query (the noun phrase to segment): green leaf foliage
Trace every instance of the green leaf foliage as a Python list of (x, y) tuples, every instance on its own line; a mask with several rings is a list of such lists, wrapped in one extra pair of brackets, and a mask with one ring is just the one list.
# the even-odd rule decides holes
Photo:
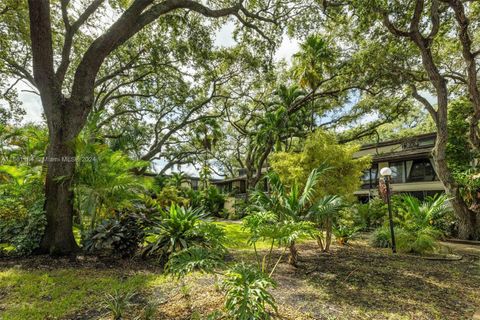
[(153, 256), (164, 262), (168, 260), (171, 254), (196, 246), (218, 250), (221, 253), (224, 249), (225, 236), (223, 230), (218, 226), (205, 220), (206, 216), (201, 210), (188, 207), (181, 207), (177, 205), (173, 205), (167, 210), (162, 210), (159, 217), (153, 219), (153, 226), (147, 232), (147, 239), (148, 243), (143, 250), (143, 255), (148, 256)]
[(296, 183), (301, 186), (305, 185), (312, 170), (322, 165), (327, 166), (329, 169), (323, 173), (321, 177), (315, 185), (315, 198), (328, 195), (337, 195), (348, 198), (352, 197), (353, 192), (360, 186), (362, 173), (366, 169), (370, 166), (370, 157), (353, 158), (353, 154), (358, 150), (358, 146), (354, 145), (347, 145), (339, 144), (334, 135), (321, 130), (318, 130), (308, 136), (305, 142), (301, 147), (300, 152), (280, 152), (272, 154), (271, 163), (272, 167), (287, 184), (291, 186)]
[(224, 282), (224, 286), (226, 293), (225, 307), (229, 315), (236, 320), (264, 320), (272, 318), (268, 309), (269, 308), (276, 313), (277, 309), (275, 301), (268, 289), (276, 286), (275, 282), (270, 278), (253, 266), (242, 263), (238, 263), (227, 271)]

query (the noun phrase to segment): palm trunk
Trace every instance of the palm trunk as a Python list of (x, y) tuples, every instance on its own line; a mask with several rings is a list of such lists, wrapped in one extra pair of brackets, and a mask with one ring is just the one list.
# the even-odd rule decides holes
[(321, 251), (324, 251), (324, 245), (322, 239), (323, 231), (321, 231), (322, 233), (322, 235), (320, 235), (316, 236), (316, 240), (318, 245), (319, 246)]
[(289, 256), (288, 263), (293, 266), (296, 267), (297, 267), (298, 261), (298, 251), (296, 247), (295, 242), (292, 242), (289, 247), (290, 254)]
[(326, 227), (326, 231), (325, 246), (324, 252), (329, 252), (330, 244), (331, 246), (332, 232), (332, 223), (331, 219), (327, 219)]

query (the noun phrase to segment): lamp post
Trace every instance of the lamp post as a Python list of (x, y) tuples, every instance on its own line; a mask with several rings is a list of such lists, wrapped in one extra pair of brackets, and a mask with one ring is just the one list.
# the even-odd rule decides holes
[(380, 173), (384, 178), (386, 186), (386, 195), (388, 208), (390, 229), (392, 244), (392, 252), (396, 254), (396, 247), (394, 231), (393, 217), (392, 212), (390, 194), (390, 181), (392, 173), (392, 171), (389, 167), (385, 167), (380, 170)]

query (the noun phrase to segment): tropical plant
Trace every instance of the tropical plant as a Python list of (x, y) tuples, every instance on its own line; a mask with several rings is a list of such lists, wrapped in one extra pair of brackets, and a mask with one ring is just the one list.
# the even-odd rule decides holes
[[(402, 252), (421, 253), (434, 251), (439, 248), (437, 240), (442, 236), (442, 232), (436, 227), (436, 223), (452, 210), (448, 204), (448, 198), (445, 194), (427, 198), (422, 202), (416, 198), (410, 195), (404, 195), (400, 197), (402, 201), (397, 204), (399, 208), (394, 220), (395, 226), (395, 234), (397, 249)], [(372, 236), (372, 245), (379, 247), (387, 247), (391, 246), (390, 230), (387, 224), (377, 229)]]
[(166, 266), (167, 272), (179, 278), (181, 278), (192, 272), (197, 271), (207, 273), (214, 273), (216, 269), (224, 265), (223, 258), (223, 252), (219, 252), (214, 249), (202, 247), (198, 247), (190, 247), (181, 251), (171, 254)]
[(167, 261), (171, 254), (191, 247), (198, 246), (208, 248), (214, 248), (220, 252), (224, 250), (223, 243), (225, 239), (224, 231), (219, 227), (211, 222), (205, 221), (206, 215), (199, 209), (193, 209), (189, 207), (183, 207), (172, 204), (169, 210), (161, 210), (159, 217), (153, 219), (153, 227), (147, 231), (148, 236), (147, 239), (148, 243), (143, 250), (143, 256), (156, 256), (162, 261)]
[(144, 229), (147, 221), (145, 216), (140, 213), (126, 212), (124, 213), (117, 213), (116, 217), (107, 219), (98, 224), (94, 230), (88, 232), (83, 242), (84, 244), (84, 249), (90, 252), (107, 252), (110, 254), (120, 255), (123, 257), (133, 256), (145, 239), (145, 234)]
[(439, 230), (438, 226), (440, 225), (445, 216), (449, 214), (452, 210), (452, 208), (449, 204), (449, 197), (445, 195), (438, 195), (438, 194), (433, 197), (427, 197), (423, 202), (411, 195), (404, 195), (400, 197), (402, 201), (398, 208), (398, 212), (396, 216), (395, 223), (398, 224), (407, 230), (411, 230), (413, 232), (417, 232), (427, 228), (432, 228)]
[[(253, 204), (252, 211), (269, 212), (274, 215), (275, 222), (271, 227), (282, 231), (282, 238), (277, 238), (277, 241), (285, 242), (290, 252), (289, 259), (289, 263), (293, 265), (297, 265), (298, 255), (298, 251), (296, 247), (296, 240), (303, 234), (312, 234), (312, 229), (309, 224), (304, 221), (307, 218), (314, 207), (313, 200), (315, 190), (315, 186), (320, 175), (327, 170), (327, 166), (322, 166), (317, 169), (312, 170), (301, 193), (297, 183), (295, 183), (289, 188), (282, 182), (278, 174), (274, 172), (269, 172), (266, 176), (270, 189), (268, 193), (257, 190), (252, 194)], [(258, 238), (256, 228), (265, 226), (261, 222), (266, 219), (260, 218), (257, 225), (253, 224), (250, 219), (246, 219), (248, 228), (251, 230), (252, 234), (251, 242)], [(290, 234), (285, 234), (285, 230), (291, 232)], [(275, 240), (272, 236), (272, 247)]]
[(0, 244), (6, 244), (13, 247), (13, 253), (17, 255), (26, 255), (31, 253), (39, 247), (42, 238), (45, 230), (46, 220), (43, 207), (44, 203), (44, 198), (42, 194), (43, 184), (41, 172), (41, 168), (37, 166), (30, 167), (26, 166), (20, 166), (0, 165)]
[(354, 236), (358, 231), (358, 229), (359, 228), (345, 225), (340, 225), (338, 226), (334, 226), (333, 229), (333, 233), (338, 244), (342, 245), (346, 245)]
[[(339, 212), (343, 209), (345, 205), (340, 197), (333, 195), (331, 196), (326, 196), (319, 199), (312, 207), (307, 216), (309, 220), (313, 221), (316, 225), (321, 231), (316, 235), (317, 242), (323, 252), (328, 252), (330, 248), (332, 236), (333, 228), (335, 224), (336, 220), (339, 216)], [(325, 231), (325, 243), (323, 243), (323, 231)]]
[(183, 188), (183, 185), (189, 183), (189, 182), (188, 178), (184, 172), (175, 172), (171, 174), (171, 175), (167, 180), (167, 184), (176, 188), (179, 189)]
[[(120, 151), (113, 151), (105, 145), (89, 143), (88, 139), (82, 139), (78, 138), (76, 143), (77, 155), (77, 167), (75, 179), (75, 188), (77, 211), (81, 216), (84, 215), (90, 220), (90, 230), (94, 229), (98, 218), (105, 218), (112, 217), (116, 211), (121, 211), (132, 206), (132, 201), (138, 199), (140, 194), (146, 190), (147, 180), (134, 174), (133, 171), (137, 168), (145, 167), (145, 162), (132, 160)], [(83, 228), (83, 223), (79, 225)]]
[(335, 57), (334, 50), (332, 50), (331, 44), (320, 36), (318, 35), (309, 35), (304, 42), (300, 43), (300, 51), (293, 56), (294, 64), (293, 69), (294, 75), (299, 81), (302, 87), (307, 87), (313, 90), (317, 89), (323, 79), (329, 75), (330, 69)]
[(225, 307), (228, 313), (233, 319), (240, 320), (262, 320), (271, 318), (268, 308), (272, 308), (272, 311), (277, 312), (277, 308), (275, 300), (268, 289), (276, 286), (275, 282), (269, 277), (253, 266), (247, 265), (240, 262), (227, 271), (223, 286), (226, 290), (226, 296)]
[(176, 204), (180, 205), (185, 206), (189, 204), (189, 199), (183, 196), (183, 192), (179, 189), (177, 187), (168, 185), (162, 188), (160, 192), (156, 196), (156, 201), (157, 205), (161, 208), (168, 208), (172, 205)]
[[(288, 248), (290, 252), (289, 264), (296, 265), (298, 252), (294, 243), (303, 236), (309, 236), (315, 233), (315, 228), (313, 224), (307, 221), (279, 220), (279, 216), (271, 212), (261, 211), (257, 211), (246, 216), (243, 220), (243, 228), (249, 231), (250, 236), (248, 242), (254, 249), (257, 265), (262, 272), (267, 273), (271, 276), (274, 272), (279, 263), (283, 257)], [(257, 241), (264, 241), (270, 244), (269, 249), (262, 257), (257, 249)], [(281, 253), (276, 262), (272, 261), (273, 254), (273, 249), (275, 245), (283, 248)]]
[[(395, 227), (395, 240), (397, 249), (399, 252), (414, 253), (422, 254), (428, 252), (432, 252), (438, 249), (439, 246), (436, 240), (439, 236), (439, 232), (432, 228), (423, 229), (415, 233), (400, 227)], [(391, 235), (389, 226), (385, 225), (375, 230), (372, 236), (371, 240), (372, 246), (386, 248), (391, 247)]]
[(225, 197), (216, 186), (210, 186), (205, 189), (201, 191), (201, 204), (204, 210), (210, 214), (218, 216), (224, 206), (225, 201)]
[(354, 204), (351, 208), (351, 212), (353, 220), (356, 226), (363, 230), (368, 231), (377, 228), (383, 224), (385, 216), (388, 211), (385, 203), (382, 199), (378, 198), (373, 198), (367, 203), (358, 203)]
[(123, 292), (119, 290), (116, 290), (112, 293), (108, 293), (105, 297), (102, 304), (104, 308), (108, 309), (111, 315), (114, 320), (121, 320), (125, 313), (127, 308), (132, 305), (131, 301), (135, 293), (127, 292)]

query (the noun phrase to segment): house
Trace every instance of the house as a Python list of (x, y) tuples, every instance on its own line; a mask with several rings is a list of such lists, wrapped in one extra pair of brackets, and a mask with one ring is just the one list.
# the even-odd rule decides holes
[[(444, 192), (444, 188), (437, 176), (434, 163), (432, 157), (432, 150), (435, 144), (436, 133), (429, 133), (416, 136), (362, 145), (358, 151), (354, 155), (354, 157), (359, 157), (367, 155), (372, 155), (372, 166), (363, 174), (361, 188), (353, 193), (360, 201), (365, 202), (378, 194), (379, 171), (384, 167), (390, 167), (392, 171), (392, 182), (391, 184), (393, 193), (408, 193), (420, 199), (439, 193)], [(227, 199), (226, 207), (232, 210), (236, 203), (246, 198), (246, 182), (247, 178), (245, 169), (240, 169), (237, 177), (216, 181), (212, 183), (225, 193), (230, 195)], [(265, 172), (269, 169), (265, 168), (261, 171)], [(264, 189), (267, 190), (268, 186), (264, 185)]]
[(362, 145), (359, 151), (354, 154), (354, 157), (360, 157), (366, 155), (372, 155), (372, 165), (370, 169), (366, 171), (362, 179), (362, 184), (360, 189), (354, 193), (361, 201), (368, 201), (370, 197), (378, 194), (377, 188), (380, 170), (385, 167), (390, 167), (392, 171), (392, 189), (393, 193), (409, 193), (421, 199), (444, 191), (444, 188), (437, 176), (434, 163), (432, 157), (432, 150), (435, 144), (436, 133), (429, 133), (416, 136), (387, 141), (371, 144)]

